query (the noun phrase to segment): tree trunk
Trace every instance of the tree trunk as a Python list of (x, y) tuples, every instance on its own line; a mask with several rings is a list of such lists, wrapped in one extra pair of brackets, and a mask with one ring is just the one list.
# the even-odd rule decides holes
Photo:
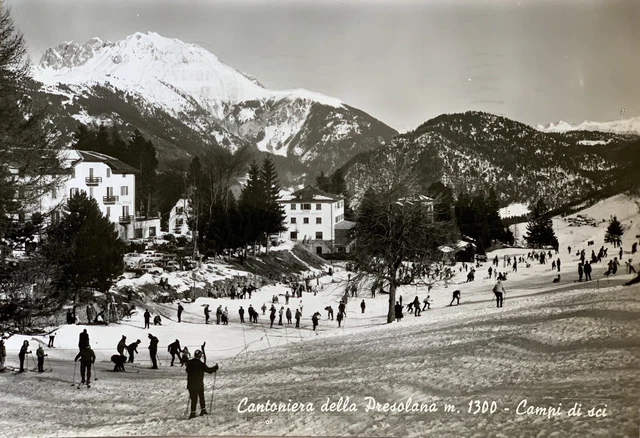
[(396, 275), (397, 271), (392, 273), (390, 282), (389, 291), (389, 305), (387, 319), (387, 323), (392, 323), (395, 319), (395, 301), (397, 285)]

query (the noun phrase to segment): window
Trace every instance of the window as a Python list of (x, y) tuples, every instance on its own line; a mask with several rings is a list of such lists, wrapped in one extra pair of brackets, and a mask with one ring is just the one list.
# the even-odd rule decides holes
[(112, 197), (114, 196), (113, 187), (107, 187), (107, 197)]
[(134, 237), (137, 239), (142, 239), (143, 237), (143, 229), (141, 228), (136, 228), (134, 231)]
[(184, 223), (183, 219), (182, 218), (178, 218), (176, 221), (175, 226), (178, 227), (182, 227)]
[(297, 223), (297, 219), (294, 217), (292, 217), (291, 220), (290, 224), (291, 222), (291, 224), (295, 224)]
[(124, 217), (128, 217), (129, 215), (129, 206), (122, 206), (122, 216)]
[(311, 210), (311, 204), (302, 204), (302, 210)]
[(322, 208), (322, 204), (316, 204), (316, 210), (321, 210)]
[(289, 209), (293, 210), (296, 210), (296, 205), (298, 204), (291, 204), (291, 208)]
[(316, 224), (320, 224), (322, 223), (322, 219), (321, 217), (317, 217), (316, 220)]
[(297, 234), (299, 233), (295, 232), (290, 232), (290, 240), (297, 240)]
[(106, 170), (106, 176), (108, 179), (111, 175), (111, 170), (112, 169), (108, 168)]
[(315, 238), (318, 240), (322, 240), (323, 238), (323, 232), (321, 231), (317, 231), (315, 234)]
[(123, 173), (122, 176), (124, 179), (126, 176), (126, 174)]
[(184, 212), (184, 207), (176, 207), (176, 214), (183, 214)]
[(111, 214), (110, 208), (108, 205), (106, 208), (106, 217), (109, 218)]
[(156, 237), (156, 227), (150, 227), (149, 230), (149, 237)]
[(320, 246), (316, 247), (316, 253), (317, 255), (321, 255), (322, 253), (322, 248), (323, 247)]
[(305, 224), (309, 224), (309, 218), (303, 218), (303, 223)]
[(127, 196), (129, 194), (128, 190), (128, 186), (121, 186), (121, 196)]

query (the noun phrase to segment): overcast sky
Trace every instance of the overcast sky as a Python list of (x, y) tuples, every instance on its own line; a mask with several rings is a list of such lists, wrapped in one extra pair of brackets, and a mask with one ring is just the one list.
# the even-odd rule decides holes
[(530, 124), (563, 120), (574, 123), (589, 120), (604, 121), (640, 115), (640, 0), (496, 0), (446, 1), (370, 0), (364, 1), (298, 0), (239, 1), (177, 0), (8, 0), (14, 20), (25, 35), (35, 61), (45, 49), (64, 41), (84, 42), (93, 37), (114, 41), (138, 31), (150, 31), (202, 45), (228, 64), (257, 78), (266, 87), (276, 89), (301, 87), (338, 98), (373, 115), (396, 129), (407, 130), (439, 114), (477, 109), (497, 113)]

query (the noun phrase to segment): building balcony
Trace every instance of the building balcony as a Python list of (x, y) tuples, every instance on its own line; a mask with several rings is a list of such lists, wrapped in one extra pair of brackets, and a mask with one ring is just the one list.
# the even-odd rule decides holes
[(85, 180), (87, 186), (95, 186), (99, 185), (102, 181), (102, 178), (100, 177), (86, 177)]
[(115, 204), (118, 200), (119, 199), (118, 196), (103, 196), (103, 204), (107, 205), (111, 205)]
[(133, 218), (132, 214), (128, 216), (120, 216), (119, 219), (119, 223), (122, 224), (129, 224), (132, 222)]

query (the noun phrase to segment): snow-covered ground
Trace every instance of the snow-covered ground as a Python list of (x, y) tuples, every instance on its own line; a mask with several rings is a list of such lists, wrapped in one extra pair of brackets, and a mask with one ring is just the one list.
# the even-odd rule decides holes
[[(622, 268), (615, 277), (603, 279), (601, 266), (596, 266), (591, 283), (575, 283), (577, 258), (566, 251), (567, 244), (578, 250), (592, 238), (600, 248), (604, 224), (597, 227), (560, 227), (556, 229), (561, 243), (562, 281), (555, 285), (550, 264), (521, 267), (507, 277), (505, 308), (496, 309), (491, 290), (494, 281), (487, 278), (488, 263), (478, 269), (474, 283), (464, 283), (466, 271), (459, 272), (450, 286), (436, 286), (431, 292), (432, 308), (417, 318), (408, 313), (400, 323), (386, 324), (386, 295), (370, 298), (366, 289), (349, 302), (343, 328), (328, 320), (324, 307), (331, 304), (336, 310), (348, 273), (340, 268), (333, 277), (322, 277), (319, 295), (303, 294), (303, 323), (299, 330), (287, 325), (269, 328), (267, 317), (261, 315), (259, 324), (239, 324), (237, 308), (252, 305), (258, 309), (275, 294), (284, 294), (284, 285), (266, 286), (246, 300), (201, 298), (185, 305), (182, 324), (175, 322), (175, 305), (148, 303), (151, 313), (164, 315), (163, 324), (144, 331), (141, 314), (109, 327), (64, 326), (59, 329), (55, 349), (47, 349), (52, 373), (0, 374), (0, 430), (4, 436), (208, 435), (219, 434), (250, 435), (375, 436), (414, 437), (433, 436), (636, 436), (640, 361), (640, 287), (620, 286), (631, 277)], [(187, 398), (185, 372), (179, 367), (169, 367), (166, 346), (177, 338), (192, 351), (206, 341), (209, 360), (220, 362), (211, 416), (185, 421)], [(87, 327), (98, 358), (97, 379), (91, 389), (72, 387), (78, 334)], [(629, 230), (622, 241), (628, 252), (640, 217), (636, 206), (625, 216), (624, 198), (612, 198), (583, 212), (599, 220), (615, 213)], [(112, 373), (108, 360), (123, 333), (129, 341), (142, 340), (135, 366), (127, 366), (127, 373)], [(245, 396), (249, 403), (286, 402), (314, 403), (314, 412), (238, 413), (238, 407)], [(401, 402), (436, 403), (438, 412), (406, 413), (366, 412), (367, 396), (385, 404)], [(204, 323), (203, 304), (227, 307), (231, 316), (229, 326)], [(562, 414), (552, 419), (535, 415), (519, 415), (518, 404), (526, 399), (528, 405), (562, 407)], [(347, 397), (356, 404), (357, 412), (321, 412), (328, 396), (334, 402)], [(160, 338), (160, 370), (149, 370), (148, 332)], [(15, 336), (8, 340), (8, 365), (17, 365), (17, 350), (24, 339), (32, 340), (32, 346), (46, 338)], [(469, 414), (468, 409), (471, 400), (497, 402), (495, 414)], [(424, 300), (426, 289), (407, 285), (399, 291), (407, 304), (416, 294)], [(500, 270), (512, 271), (503, 266), (502, 255), (524, 255), (528, 250), (507, 248), (494, 252), (501, 258)], [(310, 317), (316, 310), (323, 314), (318, 333), (312, 332)], [(588, 408), (606, 406), (607, 417), (589, 418)], [(583, 416), (567, 417), (567, 411), (575, 403), (583, 404)], [(449, 307), (452, 290), (461, 289), (461, 305)], [(205, 377), (208, 404), (214, 377)], [(444, 412), (443, 402), (456, 405), (454, 412)], [(289, 306), (294, 311), (300, 300), (291, 298)], [(364, 299), (367, 311), (361, 313), (359, 303)]]

